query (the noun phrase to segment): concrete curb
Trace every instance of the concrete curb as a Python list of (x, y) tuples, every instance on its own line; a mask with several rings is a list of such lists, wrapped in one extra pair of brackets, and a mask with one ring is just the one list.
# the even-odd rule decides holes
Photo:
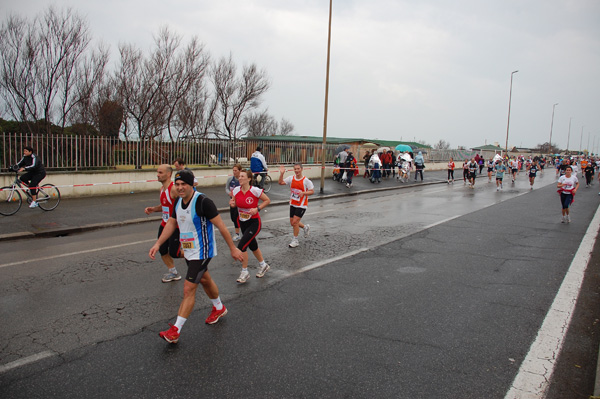
[[(63, 236), (74, 233), (79, 233), (106, 228), (114, 227), (118, 227), (149, 222), (156, 222), (161, 220), (161, 216), (151, 216), (151, 217), (131, 219), (122, 221), (97, 223), (79, 226), (65, 227), (47, 230), (39, 232), (20, 232), (0, 235), (0, 241), (16, 240), (26, 238), (42, 238)], [(447, 181), (435, 181), (389, 187), (377, 188), (339, 193), (322, 195), (317, 194), (310, 199), (312, 201), (359, 195), (368, 193), (381, 192), (421, 186), (425, 186), (437, 184), (447, 184)], [(289, 205), (289, 200), (275, 201), (271, 202), (270, 206)], [(229, 212), (229, 207), (224, 207), (216, 209), (221, 213)]]

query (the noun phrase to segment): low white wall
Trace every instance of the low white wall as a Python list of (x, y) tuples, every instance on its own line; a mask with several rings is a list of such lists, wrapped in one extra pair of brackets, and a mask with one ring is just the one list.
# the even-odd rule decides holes
[[(156, 180), (156, 169), (143, 169), (138, 170), (90, 171), (48, 172), (42, 183), (51, 183), (59, 187), (62, 197), (77, 197), (96, 196), (112, 194), (125, 194), (133, 192), (141, 192), (154, 191), (159, 188), (159, 184)], [(192, 169), (201, 187), (220, 185), (224, 186), (232, 168), (204, 167)], [(321, 173), (321, 165), (304, 165), (304, 175), (313, 180), (320, 179)], [(0, 187), (10, 185), (15, 175), (3, 172), (0, 176)], [(279, 171), (277, 166), (272, 166), (268, 172), (275, 183), (279, 177)], [(447, 168), (445, 163), (443, 164), (426, 164), (427, 170), (438, 170)], [(330, 178), (332, 171), (331, 165), (326, 165), (325, 178)], [(360, 165), (360, 174), (365, 169)], [(288, 165), (287, 169), (291, 171), (292, 167)], [(287, 171), (286, 176), (292, 173)]]

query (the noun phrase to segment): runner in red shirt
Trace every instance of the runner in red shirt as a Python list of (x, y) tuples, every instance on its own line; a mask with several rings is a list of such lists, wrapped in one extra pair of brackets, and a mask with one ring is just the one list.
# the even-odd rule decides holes
[[(257, 278), (262, 278), (271, 267), (264, 260), (262, 253), (258, 246), (256, 238), (261, 229), (261, 220), (259, 214), (260, 210), (264, 209), (271, 201), (261, 189), (250, 185), (253, 173), (249, 170), (242, 170), (238, 178), (240, 185), (232, 190), (232, 198), (230, 201), (230, 207), (237, 207), (242, 235), (237, 247), (243, 252), (242, 270), (237, 282), (241, 284), (245, 283), (249, 279), (248, 264), (248, 256), (247, 249), (250, 249), (259, 262), (259, 269), (256, 275)], [(259, 206), (259, 200), (263, 202)]]
[[(177, 199), (178, 195), (173, 188), (174, 183), (171, 181), (172, 169), (170, 165), (164, 164), (158, 167), (157, 172), (157, 179), (162, 185), (160, 192), (160, 205), (152, 207), (146, 207), (144, 211), (148, 215), (154, 212), (162, 212), (162, 220), (158, 232), (159, 238), (172, 212)], [(178, 281), (182, 278), (175, 267), (173, 258), (181, 257), (182, 253), (180, 248), (179, 237), (179, 230), (176, 230), (170, 238), (161, 245), (159, 250), (162, 259), (168, 269), (168, 273), (163, 276), (162, 282)]]

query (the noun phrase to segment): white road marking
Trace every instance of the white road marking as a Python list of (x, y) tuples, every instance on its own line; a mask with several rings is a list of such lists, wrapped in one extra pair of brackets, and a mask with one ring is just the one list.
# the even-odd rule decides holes
[(457, 216), (450, 217), (441, 221), (432, 223), (432, 224), (425, 226), (420, 230), (391, 238), (369, 247), (364, 247), (338, 256), (313, 263), (287, 275), (288, 276), (298, 275), (303, 273), (326, 265), (334, 262), (354, 256), (358, 254), (384, 246), (406, 237), (431, 228), (443, 223), (448, 222), (463, 215), (455, 215)]
[[(43, 257), (19, 261), (4, 264), (0, 264), (0, 268), (18, 265), (35, 262), (49, 260), (71, 256), (84, 254), (129, 246), (148, 243), (157, 241), (155, 239), (151, 239), (147, 240), (137, 241), (129, 243), (125, 243), (116, 245), (85, 250)], [(263, 220), (263, 223), (284, 220), (289, 220), (289, 217), (282, 217), (284, 218), (268, 219)], [(330, 210), (326, 210), (313, 212), (310, 213), (311, 215), (335, 211), (335, 208)]]
[(37, 354), (22, 358), (4, 365), (0, 365), (0, 375), (12, 369), (23, 366), (27, 364), (33, 363), (43, 359), (49, 357), (56, 355), (56, 353), (52, 351), (45, 351)]
[(538, 333), (513, 382), (510, 389), (504, 399), (537, 399), (545, 397), (551, 380), (558, 357), (563, 346), (566, 334), (575, 308), (585, 273), (600, 227), (600, 208), (599, 206), (591, 222), (572, 261), (567, 273)]
[(0, 264), (0, 268), (23, 264), (33, 262), (42, 261), (65, 257), (84, 254), (88, 253), (101, 251), (118, 248), (145, 243), (154, 242), (157, 240), (155, 239), (151, 239), (149, 240), (138, 241), (134, 242), (121, 244), (110, 246), (79, 251), (56, 255), (14, 262), (4, 264)]

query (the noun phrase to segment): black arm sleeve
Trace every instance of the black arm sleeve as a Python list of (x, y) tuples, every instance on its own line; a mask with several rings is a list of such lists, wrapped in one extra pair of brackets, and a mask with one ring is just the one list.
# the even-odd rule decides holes
[(207, 197), (203, 196), (196, 201), (196, 212), (199, 216), (203, 216), (210, 220), (219, 215), (217, 208), (213, 201)]

